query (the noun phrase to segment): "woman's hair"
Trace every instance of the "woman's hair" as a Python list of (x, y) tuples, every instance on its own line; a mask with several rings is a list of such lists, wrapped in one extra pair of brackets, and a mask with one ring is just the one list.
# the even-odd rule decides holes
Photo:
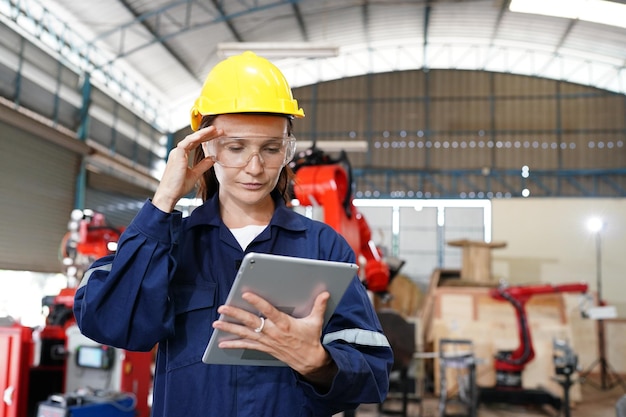
[[(215, 174), (214, 167), (212, 167), (202, 175), (198, 182), (196, 196), (204, 201), (208, 200), (218, 192), (219, 188), (219, 183)], [(290, 167), (287, 164), (281, 171), (274, 191), (278, 192), (282, 197), (285, 203), (289, 203), (290, 199), (289, 186), (295, 175)], [(201, 129), (212, 125), (218, 115), (203, 116), (199, 129)], [(195, 152), (193, 162), (194, 166), (204, 159), (205, 157), (202, 147), (198, 147)], [(292, 135), (293, 126), (292, 119), (289, 115), (284, 117), (288, 120), (288, 135)], [(275, 116), (277, 114), (263, 113), (253, 113), (255, 114)]]

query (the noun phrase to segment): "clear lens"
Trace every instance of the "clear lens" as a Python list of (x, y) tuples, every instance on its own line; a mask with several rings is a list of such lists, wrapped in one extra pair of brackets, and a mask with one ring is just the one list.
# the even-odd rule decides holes
[(225, 167), (240, 168), (246, 166), (255, 155), (259, 158), (260, 162), (267, 168), (276, 168), (284, 166), (293, 158), (295, 151), (295, 137), (290, 136), (285, 138), (259, 137), (222, 137), (209, 141), (206, 145), (206, 149), (208, 156), (212, 157), (214, 161)]

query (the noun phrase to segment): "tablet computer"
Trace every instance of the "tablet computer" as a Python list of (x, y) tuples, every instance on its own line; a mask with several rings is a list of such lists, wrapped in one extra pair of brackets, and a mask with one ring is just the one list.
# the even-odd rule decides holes
[[(358, 268), (357, 264), (301, 258), (270, 254), (248, 253), (243, 260), (226, 301), (226, 305), (232, 305), (258, 314), (254, 307), (241, 298), (243, 292), (252, 292), (264, 298), (278, 309), (297, 318), (304, 317), (310, 314), (316, 296), (327, 290), (331, 295), (325, 312), (324, 325), (328, 321), (351, 281), (355, 277)], [(203, 363), (214, 364), (268, 366), (287, 366), (282, 362), (267, 353), (246, 349), (220, 349), (217, 344), (222, 340), (239, 337), (215, 328), (202, 357)], [(218, 320), (232, 320), (222, 315)]]

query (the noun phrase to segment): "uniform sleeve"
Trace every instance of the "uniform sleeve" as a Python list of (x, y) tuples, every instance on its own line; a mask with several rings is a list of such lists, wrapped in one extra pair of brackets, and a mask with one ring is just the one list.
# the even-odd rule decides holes
[[(381, 403), (387, 396), (389, 385), (389, 376), (393, 363), (393, 352), (380, 324), (372, 303), (364, 286), (356, 276), (342, 298), (323, 332), (322, 343), (337, 365), (338, 371), (329, 390), (322, 394), (300, 377), (300, 381), (308, 396), (317, 400), (311, 402), (315, 409), (315, 415), (333, 414), (346, 409), (352, 409), (363, 403)], [(342, 261), (353, 262), (349, 258)]]
[(172, 335), (174, 331), (174, 311), (169, 295), (169, 284), (175, 268), (174, 252), (182, 218), (180, 213), (165, 213), (156, 208), (151, 202), (147, 201), (120, 238), (116, 254), (97, 260), (86, 272), (76, 292), (74, 306), (74, 313), (78, 326), (84, 335), (100, 343), (135, 351), (149, 351), (158, 342)]

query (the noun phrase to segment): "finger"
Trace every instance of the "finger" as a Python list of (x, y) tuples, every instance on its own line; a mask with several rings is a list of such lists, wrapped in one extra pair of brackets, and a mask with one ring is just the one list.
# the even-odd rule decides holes
[(317, 296), (315, 300), (310, 316), (322, 318), (324, 316), (330, 296), (330, 294), (328, 291), (324, 291)]
[[(242, 338), (253, 340), (257, 339), (262, 336), (261, 332), (267, 328), (267, 318), (264, 323), (262, 329), (261, 327), (261, 321), (260, 317), (256, 316), (253, 322), (245, 323), (238, 321), (234, 322), (223, 320), (217, 320), (213, 322), (212, 327), (231, 334), (236, 335)], [(257, 332), (256, 329), (258, 329), (261, 328), (261, 331)]]
[(261, 333), (263, 330), (265, 326), (266, 320), (263, 316), (260, 316), (259, 319), (260, 319), (260, 323), (259, 324), (254, 330), (255, 333)]
[(214, 164), (214, 162), (212, 158), (205, 157), (192, 168), (192, 172), (198, 177), (199, 177), (205, 172), (209, 170)]
[(168, 157), (168, 161), (173, 160), (177, 160), (181, 158), (186, 158), (187, 153), (184, 148), (182, 148), (178, 146), (176, 146), (170, 150)]
[(280, 320), (282, 314), (284, 314), (274, 307), (273, 305), (263, 298), (253, 293), (249, 292), (244, 292), (241, 297), (247, 302), (256, 308), (262, 315), (276, 323), (276, 322)]
[(202, 143), (218, 137), (223, 135), (224, 133), (222, 129), (218, 129), (214, 126), (209, 126), (199, 130), (189, 135), (182, 140), (177, 144), (177, 147), (190, 151), (198, 147)]
[(248, 330), (257, 328), (260, 324), (259, 314), (253, 313), (246, 310), (235, 307), (223, 305), (218, 308), (218, 313), (225, 315), (234, 320), (236, 325), (241, 327), (242, 326), (248, 328)]

